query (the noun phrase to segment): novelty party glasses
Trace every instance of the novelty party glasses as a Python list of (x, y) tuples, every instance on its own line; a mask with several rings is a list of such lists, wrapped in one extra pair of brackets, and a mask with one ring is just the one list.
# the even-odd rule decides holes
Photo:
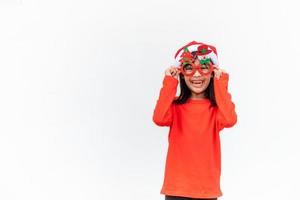
[[(205, 53), (207, 49), (202, 49), (201, 52), (196, 52), (196, 56), (198, 57), (197, 61), (194, 56), (191, 52), (189, 52), (188, 48), (184, 48), (184, 52), (180, 55), (181, 59), (179, 60), (180, 64), (179, 70), (183, 75), (188, 76), (193, 76), (197, 69), (201, 75), (204, 76), (208, 75), (216, 68), (211, 62), (211, 58), (202, 55), (200, 54)], [(197, 62), (197, 64), (193, 63), (196, 62)], [(204, 50), (205, 50), (205, 52), (203, 51)]]
[(216, 69), (216, 67), (209, 62), (203, 63), (202, 59), (201, 61), (200, 59), (200, 64), (197, 64), (197, 65), (191, 62), (186, 63), (181, 65), (179, 69), (179, 70), (183, 75), (188, 76), (193, 76), (195, 74), (196, 70), (203, 76), (205, 76), (211, 74), (214, 69)]

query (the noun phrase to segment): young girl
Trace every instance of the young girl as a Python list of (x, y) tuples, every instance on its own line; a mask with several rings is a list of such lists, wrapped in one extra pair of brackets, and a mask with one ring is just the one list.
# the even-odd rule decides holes
[[(221, 164), (221, 150), (219, 133), (224, 127), (228, 128), (234, 126), (237, 121), (237, 115), (235, 111), (235, 104), (232, 102), (228, 87), (229, 74), (218, 67), (217, 51), (215, 47), (202, 43), (193, 41), (179, 49), (175, 55), (176, 65), (166, 69), (162, 87), (153, 114), (153, 122), (159, 126), (170, 126), (168, 140), (169, 145), (166, 160), (164, 180), (160, 194), (165, 194), (165, 200), (210, 199), (214, 200), (223, 195), (220, 186)], [(180, 95), (176, 97), (178, 82), (180, 82)]]

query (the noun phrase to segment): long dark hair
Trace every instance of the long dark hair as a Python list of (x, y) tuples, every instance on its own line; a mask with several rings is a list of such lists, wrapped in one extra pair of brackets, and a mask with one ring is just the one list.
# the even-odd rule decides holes
[[(179, 97), (175, 100), (174, 99), (173, 103), (178, 104), (184, 104), (191, 96), (191, 91), (186, 84), (184, 77), (185, 76), (181, 73), (179, 74), (180, 82), (180, 93)], [(212, 72), (212, 77), (210, 77), (210, 82), (208, 86), (204, 92), (204, 96), (210, 100), (212, 106), (216, 106), (217, 105), (216, 103), (214, 91), (214, 84), (213, 82), (214, 72)], [(191, 52), (194, 57), (196, 56), (196, 51), (192, 52)], [(214, 64), (212, 61), (212, 60), (210, 61)]]

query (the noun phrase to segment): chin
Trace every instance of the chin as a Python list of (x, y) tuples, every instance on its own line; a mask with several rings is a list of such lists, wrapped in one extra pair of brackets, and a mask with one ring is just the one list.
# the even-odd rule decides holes
[(191, 87), (190, 89), (193, 93), (198, 94), (200, 94), (204, 92), (206, 88), (197, 88)]

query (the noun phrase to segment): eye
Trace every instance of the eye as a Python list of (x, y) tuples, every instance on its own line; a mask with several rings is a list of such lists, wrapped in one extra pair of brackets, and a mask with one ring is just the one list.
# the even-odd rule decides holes
[(208, 65), (204, 64), (206, 65), (202, 65), (201, 68), (202, 69), (208, 69), (209, 68)]
[(186, 70), (192, 70), (192, 66), (189, 64), (187, 64), (183, 66), (183, 69)]

